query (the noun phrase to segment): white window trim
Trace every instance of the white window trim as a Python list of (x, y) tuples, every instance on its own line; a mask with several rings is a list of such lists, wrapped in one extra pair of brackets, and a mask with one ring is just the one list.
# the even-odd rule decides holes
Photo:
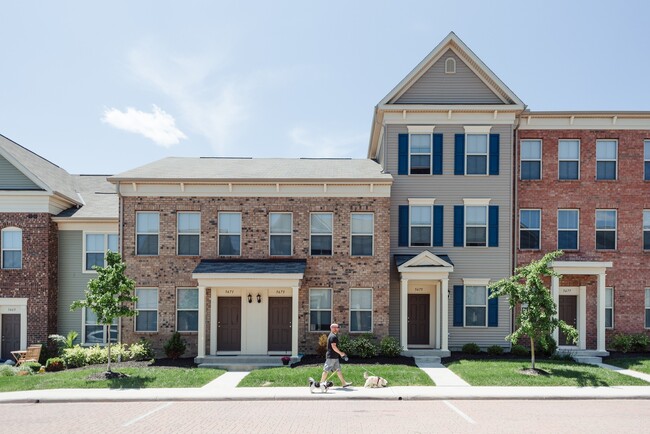
[[(110, 327), (96, 323), (95, 325), (100, 325), (104, 327), (104, 337), (105, 339), (103, 343), (97, 343), (89, 344), (85, 342), (86, 337), (86, 333), (85, 326), (91, 324), (86, 324), (86, 308), (81, 309), (82, 315), (82, 321), (80, 337), (80, 341), (82, 346), (91, 345), (96, 345), (105, 346), (107, 343), (106, 338), (110, 332)], [(117, 341), (111, 343), (116, 343), (121, 342), (121, 318), (118, 317), (116, 326), (117, 328)]]
[[(375, 248), (375, 238), (374, 234), (375, 230), (375, 217), (374, 213), (366, 212), (352, 212), (350, 218), (350, 256), (355, 257), (373, 257), (375, 253), (374, 246)], [(372, 233), (367, 233), (352, 234), (352, 215), (371, 215), (372, 219)], [(371, 235), (371, 247), (372, 247), (370, 255), (352, 255), (352, 250), (353, 240), (355, 236), (368, 236)]]
[[(543, 153), (543, 141), (540, 139), (522, 139), (520, 142), (520, 170), (519, 179), (523, 181), (533, 181), (542, 180), (543, 176), (543, 169), (542, 171), (543, 163), (542, 159)], [(522, 179), (523, 167), (523, 162), (534, 162), (538, 160), (540, 167), (540, 174), (539, 178), (535, 179)], [(540, 147), (540, 159), (523, 159), (523, 142), (538, 142)]]
[[(489, 126), (487, 132), (488, 133), (480, 132), (468, 132), (469, 127), (465, 127), (465, 145), (464, 149), (465, 153), (464, 158), (465, 176), (489, 176), (490, 168), (490, 149)], [(486, 153), (468, 153), (468, 135), (486, 135)], [(472, 174), (467, 173), (468, 167), (468, 156), (481, 156), (485, 154), (486, 162), (486, 171), (483, 175), (482, 173)]]
[(463, 202), (465, 206), (489, 206), (491, 199), (492, 198), (463, 198)]
[(448, 57), (445, 61), (445, 74), (455, 74), (456, 72), (456, 62), (454, 58), (452, 57)]
[[(361, 334), (366, 333), (372, 333), (374, 329), (374, 317), (373, 313), (374, 309), (374, 293), (373, 288), (350, 288), (349, 295), (349, 301), (350, 329), (350, 333), (357, 333)], [(369, 290), (371, 294), (371, 305), (369, 309), (360, 308), (358, 309), (352, 309), (352, 292), (356, 290)], [(353, 331), (351, 327), (352, 327), (352, 320), (351, 320), (353, 312), (370, 312), (371, 317), (370, 322), (370, 330), (361, 330)]]
[[(159, 329), (160, 317), (159, 313), (160, 301), (160, 293), (159, 288), (155, 287), (138, 287), (135, 291), (137, 297), (137, 291), (142, 289), (151, 290), (156, 290), (156, 296), (157, 294), (156, 303), (156, 310), (155, 308), (156, 316), (156, 331), (151, 331), (147, 330), (141, 331), (137, 330), (137, 315), (132, 318), (134, 318), (133, 325), (134, 329), (134, 333), (141, 333), (146, 334), (153, 333), (157, 333)], [(150, 312), (155, 310), (153, 309), (138, 309), (136, 301), (135, 310), (139, 312), (142, 311)]]
[[(594, 215), (594, 224), (595, 232), (594, 234), (596, 238), (597, 236), (598, 231), (610, 232), (614, 232), (615, 236), (615, 244), (613, 249), (598, 249), (594, 245), (594, 250), (599, 251), (616, 251), (618, 246), (618, 213), (616, 209), (596, 209)], [(615, 229), (598, 229), (597, 224), (597, 213), (600, 211), (613, 211), (615, 214)], [(594, 241), (596, 241), (595, 237)]]
[[(610, 308), (612, 312), (611, 316), (612, 320), (612, 323), (610, 327), (606, 326), (607, 329), (614, 329), (615, 325), (614, 316), (614, 310), (615, 302), (614, 298), (615, 296), (613, 287), (606, 287), (605, 290), (605, 311), (609, 310)], [(608, 290), (611, 291), (612, 295), (612, 305), (609, 307), (607, 307), (607, 294)]]
[(645, 248), (644, 240), (646, 232), (650, 233), (650, 229), (645, 229), (644, 221), (645, 219), (645, 213), (649, 213), (650, 215), (650, 209), (644, 209), (642, 215), (642, 241), (641, 239), (642, 246), (642, 250), (646, 251), (650, 251), (650, 250), (646, 249)]
[[(581, 179), (581, 164), (580, 160), (581, 152), (581, 141), (578, 139), (559, 139), (558, 142), (558, 180), (565, 181), (577, 181)], [(562, 141), (571, 142), (577, 142), (578, 146), (578, 159), (560, 159), (559, 154), (559, 146)], [(577, 179), (560, 179), (560, 162), (578, 162), (578, 168)]]
[(435, 202), (435, 198), (408, 198), (408, 202), (410, 206), (433, 206)]
[[(432, 175), (433, 167), (433, 130), (434, 126), (428, 127), (432, 131), (418, 132), (410, 132), (413, 127), (409, 127), (408, 155), (408, 176), (423, 176)], [(411, 173), (411, 157), (414, 155), (429, 155), (429, 173), (421, 173), (415, 174)], [(429, 135), (430, 152), (426, 153), (413, 153), (411, 150), (412, 139), (411, 138), (413, 134), (420, 135)]]
[[(324, 257), (332, 257), (334, 254), (334, 244), (333, 240), (334, 230), (334, 212), (310, 212), (309, 222), (310, 226), (309, 247), (309, 256)], [(312, 215), (318, 215), (322, 214), (329, 214), (331, 217), (332, 229), (330, 234), (331, 240), (331, 255), (312, 255), (312, 236), (326, 236), (327, 234), (320, 233), (316, 234), (312, 233), (312, 226), (311, 228), (312, 220)]]
[[(309, 319), (308, 330), (312, 333), (323, 333), (327, 330), (311, 330), (311, 312), (314, 311), (330, 311), (330, 318), (333, 322), (333, 306), (334, 302), (333, 297), (333, 292), (332, 288), (309, 288), (309, 297), (308, 301)], [(312, 290), (328, 290), (330, 293), (330, 300), (331, 304), (329, 309), (311, 309), (311, 294)]]
[[(484, 286), (479, 284), (466, 284), (464, 278), (463, 295), (463, 327), (468, 328), (488, 328), (488, 288), (485, 284), (485, 304), (483, 305), (471, 305), (467, 304), (467, 286)], [(485, 307), (485, 325), (467, 325), (467, 307)], [(473, 279), (467, 279), (467, 281), (471, 281)], [(476, 279), (476, 281), (481, 281), (481, 279)]]
[[(201, 252), (201, 211), (177, 211), (176, 226), (176, 256), (200, 256)], [(199, 252), (195, 255), (190, 255), (180, 254), (179, 251), (180, 242), (179, 241), (181, 235), (198, 235), (199, 239)], [(179, 232), (179, 220), (180, 214), (198, 214), (199, 218), (199, 228), (198, 232)]]
[(650, 310), (650, 288), (646, 287), (645, 289), (644, 308), (644, 316), (643, 321), (645, 330), (646, 329), (650, 329), (650, 324), (647, 324), (645, 320), (646, 315), (646, 311)]
[(464, 126), (464, 130), (466, 135), (469, 134), (484, 134), (489, 135), (491, 131), (492, 126), (488, 125), (477, 125), (473, 126)]
[[(602, 181), (611, 181), (619, 179), (618, 172), (619, 167), (618, 160), (618, 139), (596, 139), (596, 175), (595, 179)], [(615, 142), (616, 155), (614, 159), (597, 159), (597, 148), (599, 142)], [(612, 162), (613, 160), (616, 164), (616, 168), (615, 177), (613, 180), (605, 179), (598, 179), (598, 162)]]
[[(284, 212), (278, 211), (280, 212), (269, 212), (268, 222), (269, 224), (269, 256), (278, 257), (289, 257), (293, 256), (294, 247), (293, 244), (293, 212)], [(286, 214), (290, 216), (290, 231), (287, 233), (272, 233), (271, 228), (271, 214)], [(279, 255), (271, 253), (271, 238), (274, 236), (287, 236), (287, 234), (290, 238), (290, 255)]]
[(575, 211), (577, 214), (577, 227), (575, 230), (577, 239), (576, 240), (577, 244), (575, 249), (561, 249), (567, 251), (580, 251), (580, 209), (558, 209), (556, 215), (557, 240), (556, 246), (559, 250), (559, 231), (569, 232), (573, 232), (573, 229), (559, 229), (559, 215), (560, 211)]
[(463, 278), (463, 285), (466, 286), (483, 286), (488, 287), (491, 281), (491, 279), (489, 278)]
[(176, 290), (176, 316), (175, 331), (185, 334), (193, 334), (198, 333), (198, 323), (197, 326), (197, 330), (178, 330), (179, 319), (179, 315), (178, 315), (180, 311), (187, 312), (194, 312), (194, 311), (198, 313), (200, 306), (197, 306), (197, 309), (183, 309), (179, 308), (179, 290), (196, 290), (198, 294), (198, 287), (177, 287)]
[[(425, 247), (433, 247), (433, 233), (434, 229), (433, 214), (433, 201), (430, 202), (430, 204), (417, 204), (411, 203), (411, 200), (409, 198), (409, 247), (414, 247), (418, 248)], [(430, 211), (430, 217), (431, 225), (413, 225), (411, 220), (413, 215), (411, 209), (413, 206), (422, 207), (428, 207)], [(429, 243), (428, 245), (420, 245), (416, 246), (412, 245), (412, 241), (411, 236), (413, 227), (431, 227)]]
[[(519, 214), (519, 249), (527, 251), (536, 251), (541, 250), (542, 237), (541, 236), (542, 218), (542, 214), (541, 209), (521, 208)], [(539, 214), (539, 227), (535, 229), (527, 228), (529, 229), (522, 229), (521, 224), (521, 215), (522, 211), (537, 211)], [(536, 229), (539, 234), (539, 246), (536, 248), (522, 248), (521, 243), (521, 230), (535, 231)]]
[[(135, 256), (159, 256), (160, 252), (160, 211), (136, 211), (135, 232)], [(158, 236), (157, 251), (155, 255), (151, 254), (142, 254), (138, 253), (138, 235), (152, 235), (155, 233), (141, 232), (143, 233), (138, 232), (138, 228), (137, 219), (138, 214), (146, 214), (158, 214), (158, 230), (155, 234)]]
[[(22, 254), (23, 248), (23, 230), (20, 228), (12, 226), (4, 228), (0, 232), (0, 269), (5, 270), (23, 270), (23, 258)], [(5, 249), (3, 245), (4, 234), (8, 232), (20, 232), (21, 237), (20, 250), (12, 249)], [(20, 268), (4, 268), (4, 257), (5, 251), (12, 252), (19, 251), (21, 260), (20, 261)]]
[[(218, 222), (217, 245), (217, 252), (218, 256), (225, 257), (238, 257), (242, 256), (242, 238), (243, 226), (242, 213), (235, 211), (222, 211), (218, 213)], [(227, 255), (221, 254), (220, 249), (220, 238), (222, 235), (227, 236), (231, 236), (238, 235), (235, 233), (221, 233), (221, 226), (219, 223), (219, 216), (223, 214), (238, 214), (240, 217), (239, 247), (239, 255)]]
[(409, 135), (414, 134), (433, 134), (435, 127), (434, 125), (408, 125), (407, 128)]
[[(464, 230), (463, 234), (464, 238), (464, 247), (477, 248), (487, 248), (489, 245), (489, 205), (485, 205), (481, 204), (480, 205), (476, 204), (468, 205), (466, 202), (464, 209)], [(467, 227), (485, 227), (485, 246), (469, 246), (467, 243)], [(467, 225), (467, 207), (485, 207), (485, 213), (486, 221), (485, 225)]]
[(91, 270), (86, 269), (87, 259), (87, 253), (99, 253), (97, 252), (88, 252), (86, 242), (86, 235), (104, 235), (104, 244), (105, 248), (103, 254), (104, 252), (104, 265), (106, 265), (106, 253), (108, 250), (108, 235), (117, 235), (118, 239), (118, 252), (119, 250), (119, 232), (110, 232), (88, 231), (83, 231), (82, 234), (83, 237), (82, 242), (83, 247), (82, 248), (83, 253), (82, 260), (82, 273), (87, 274), (98, 274), (95, 270), (89, 269)]

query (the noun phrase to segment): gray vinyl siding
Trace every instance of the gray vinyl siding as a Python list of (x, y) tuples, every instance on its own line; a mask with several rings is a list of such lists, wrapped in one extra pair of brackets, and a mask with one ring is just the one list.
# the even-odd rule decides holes
[(83, 235), (82, 231), (59, 231), (59, 271), (58, 318), (58, 334), (65, 336), (70, 330), (74, 330), (79, 333), (78, 344), (81, 340), (82, 326), (82, 315), (81, 310), (70, 311), (70, 306), (74, 300), (84, 299), (84, 291), (89, 280), (97, 275), (82, 273), (83, 244), (82, 243)]
[[(394, 103), (401, 104), (505, 104), (453, 51), (449, 50), (404, 93)], [(445, 74), (445, 62), (450, 56), (456, 60), (456, 74)]]
[(7, 160), (2, 156), (0, 154), (0, 189), (5, 190), (42, 190), (38, 186)]
[[(453, 350), (468, 342), (474, 342), (483, 347), (494, 345), (510, 346), (503, 338), (510, 332), (510, 313), (507, 300), (499, 300), (498, 327), (466, 328), (453, 326), (453, 286), (463, 284), (463, 278), (490, 278), (492, 282), (508, 276), (512, 273), (511, 245), (512, 223), (512, 150), (513, 133), (511, 125), (494, 125), (490, 132), (500, 134), (500, 158), (499, 175), (485, 176), (468, 176), (454, 175), (454, 146), (455, 134), (465, 132), (462, 125), (435, 125), (435, 133), (443, 133), (443, 175), (398, 175), (398, 134), (407, 132), (407, 126), (391, 125), (386, 127), (387, 142), (386, 169), (395, 178), (391, 190), (391, 221), (390, 225), (391, 267), (395, 269), (394, 254), (417, 254), (427, 249), (436, 254), (447, 254), (454, 265), (454, 272), (449, 275), (449, 348)], [(453, 247), (454, 225), (454, 205), (463, 205), (463, 198), (490, 198), (490, 205), (499, 205), (499, 247)], [(399, 205), (408, 205), (408, 198), (435, 198), (435, 205), (444, 205), (443, 247), (400, 247), (398, 242), (399, 220)], [(399, 336), (399, 273), (395, 271), (391, 275), (390, 303), (390, 335)]]

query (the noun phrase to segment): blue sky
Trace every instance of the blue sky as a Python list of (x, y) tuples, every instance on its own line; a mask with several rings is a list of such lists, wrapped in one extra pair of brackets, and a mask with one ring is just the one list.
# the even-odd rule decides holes
[(365, 158), (373, 107), (452, 30), (533, 110), (650, 110), (650, 91), (647, 22), (650, 6), (648, 1), (625, 1), (625, 7), (610, 1), (393, 1), (159, 1), (63, 1), (51, 2), (2, 2), (0, 34), (0, 133), (74, 173), (118, 173), (167, 156), (340, 157)]

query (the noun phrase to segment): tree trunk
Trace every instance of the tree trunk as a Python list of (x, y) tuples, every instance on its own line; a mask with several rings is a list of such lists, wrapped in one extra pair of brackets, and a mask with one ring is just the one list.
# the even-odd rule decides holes
[(108, 359), (107, 364), (108, 362), (107, 371), (107, 372), (111, 372), (111, 341), (110, 324), (106, 327), (105, 325), (105, 330), (108, 330)]
[(531, 336), (530, 340), (531, 346), (531, 360), (532, 368), (534, 371), (535, 367), (535, 349), (534, 340)]

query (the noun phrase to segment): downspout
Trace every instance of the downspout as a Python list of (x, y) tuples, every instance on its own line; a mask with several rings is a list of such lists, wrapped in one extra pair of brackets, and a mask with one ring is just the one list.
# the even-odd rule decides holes
[[(119, 252), (123, 262), (124, 260), (123, 251), (124, 253), (123, 236), (123, 200), (121, 194), (120, 185), (119, 180), (116, 185), (116, 191), (118, 198), (118, 240)], [(122, 346), (122, 337), (121, 328), (122, 330), (121, 317), (118, 322), (119, 331), (118, 334), (118, 343)], [(109, 331), (110, 334), (110, 328)]]
[[(519, 139), (518, 132), (521, 121), (521, 113), (526, 110), (525, 104), (523, 110), (516, 117), (516, 123), (513, 129), (514, 136), (513, 151), (513, 163), (514, 168), (513, 172), (513, 199), (512, 222), (514, 222), (512, 228), (512, 256), (511, 270), (513, 274), (517, 263), (517, 238), (518, 216), (518, 176), (519, 168), (518, 155), (519, 157), (518, 146)], [(514, 312), (512, 309), (510, 313), (511, 331), (514, 331), (515, 325), (515, 317)]]

